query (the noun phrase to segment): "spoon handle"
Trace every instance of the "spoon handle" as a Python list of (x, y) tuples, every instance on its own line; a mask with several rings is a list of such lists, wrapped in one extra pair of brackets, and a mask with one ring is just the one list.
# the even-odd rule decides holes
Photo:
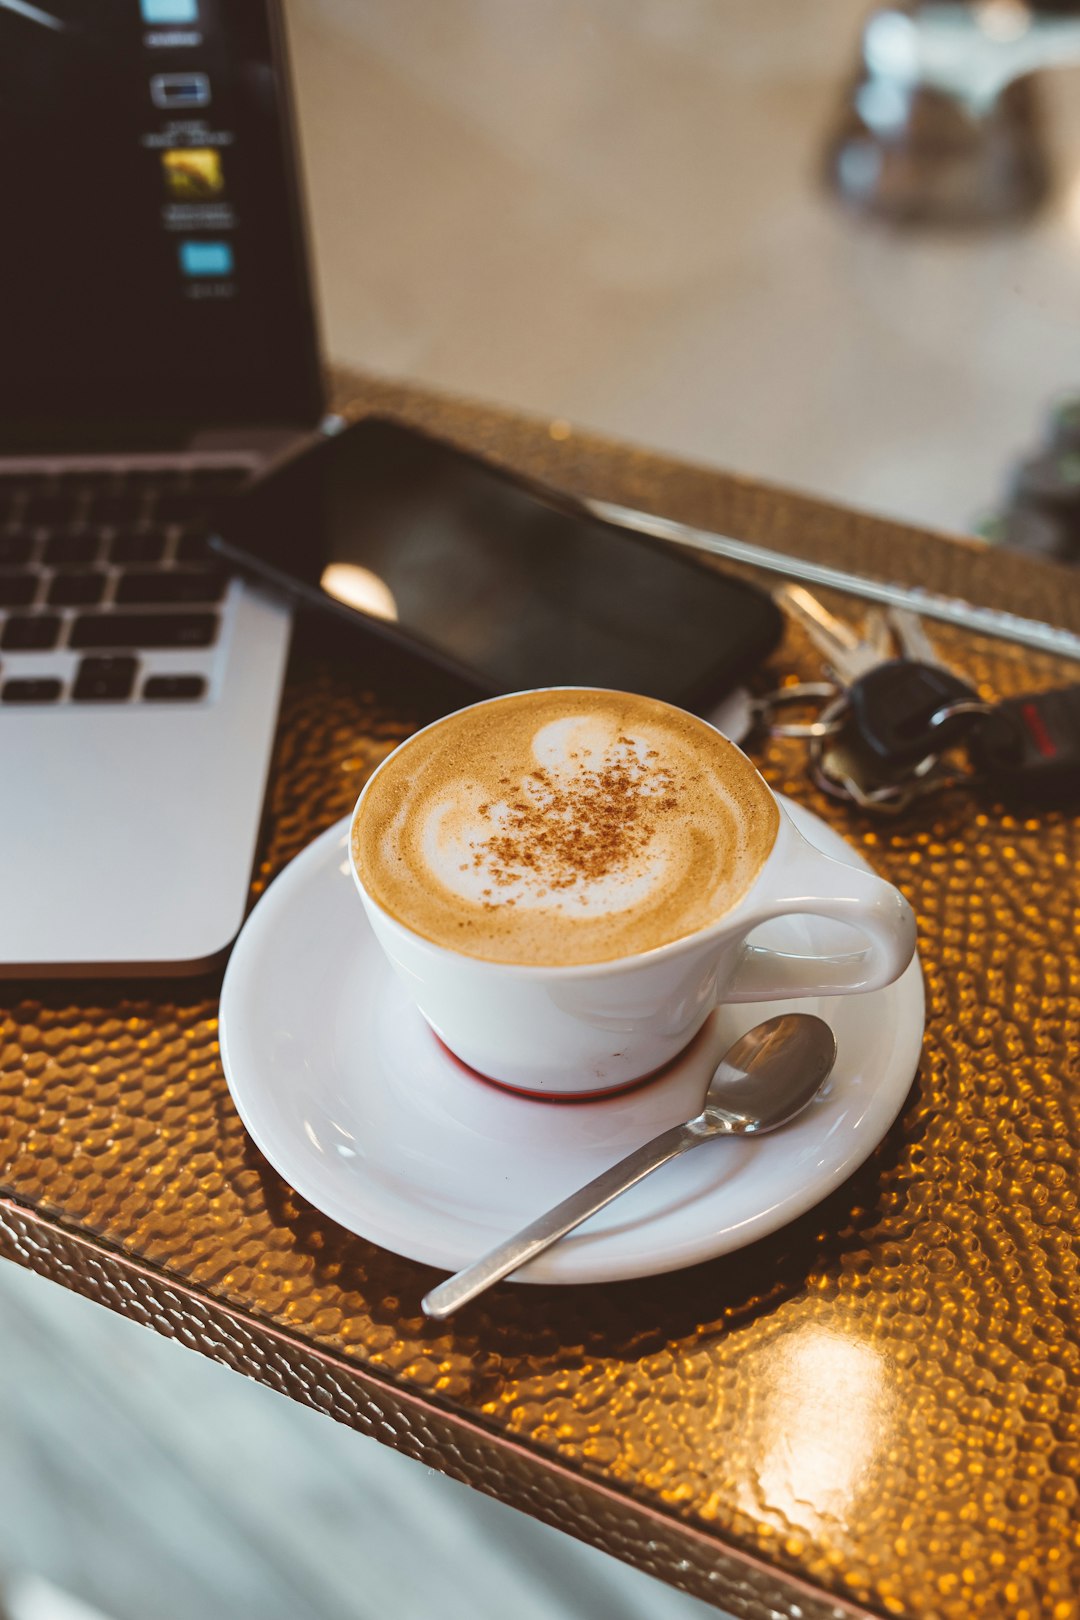
[(429, 1316), (442, 1319), (527, 1262), (657, 1168), (715, 1134), (694, 1122), (672, 1127), (640, 1147), (515, 1234), (429, 1292), (422, 1300), (422, 1310)]

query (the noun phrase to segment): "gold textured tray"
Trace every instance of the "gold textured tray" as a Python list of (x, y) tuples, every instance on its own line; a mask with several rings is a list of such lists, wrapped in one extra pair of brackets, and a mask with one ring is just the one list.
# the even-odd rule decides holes
[[(1076, 1244), (1080, 1171), (1078, 821), (1059, 812), (1020, 817), (954, 797), (927, 804), (896, 825), (858, 820), (808, 787), (798, 744), (774, 743), (758, 755), (771, 782), (827, 817), (909, 896), (918, 914), (930, 1012), (922, 1065), (903, 1115), (866, 1167), (808, 1216), (741, 1254), (656, 1280), (581, 1289), (503, 1287), (447, 1325), (426, 1321), (418, 1302), (436, 1274), (344, 1233), (300, 1200), (251, 1147), (229, 1102), (216, 1047), (217, 980), (0, 986), (0, 1252), (749, 1620), (875, 1613), (923, 1619), (1080, 1617), (1080, 1281)], [(1080, 584), (1066, 573), (531, 421), (385, 384), (340, 379), (355, 408), (390, 410), (563, 485), (844, 565), (1080, 627)], [(415, 723), (415, 710), (387, 677), (365, 692), (354, 664), (298, 648), (290, 668), (252, 897), (311, 839), (351, 807), (368, 770)], [(1080, 672), (1051, 658), (942, 629), (940, 647), (990, 695), (1053, 684)], [(769, 674), (812, 677), (817, 660), (791, 629)]]

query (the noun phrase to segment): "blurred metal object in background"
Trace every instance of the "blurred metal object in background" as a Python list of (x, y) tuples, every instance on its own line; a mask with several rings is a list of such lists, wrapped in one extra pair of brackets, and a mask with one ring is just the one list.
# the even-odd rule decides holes
[(1080, 566), (1080, 397), (1060, 400), (1051, 413), (1040, 446), (1018, 464), (1010, 479), (1004, 508), (980, 526), (985, 539), (1056, 562)]
[(839, 130), (829, 146), (829, 182), (850, 205), (893, 221), (968, 225), (1011, 221), (1031, 214), (1049, 188), (1049, 166), (1041, 137), (1036, 89), (1030, 76), (1041, 70), (1080, 61), (1080, 7), (1047, 0), (1032, 6), (1017, 0), (978, 0), (969, 4), (930, 2), (907, 9), (892, 6), (875, 11), (864, 26), (861, 63)]

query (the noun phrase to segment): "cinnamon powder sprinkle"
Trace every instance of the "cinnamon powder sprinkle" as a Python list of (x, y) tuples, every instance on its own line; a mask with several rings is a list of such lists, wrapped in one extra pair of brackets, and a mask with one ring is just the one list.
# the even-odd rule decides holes
[[(626, 868), (643, 852), (656, 830), (658, 814), (678, 808), (672, 772), (649, 763), (650, 756), (643, 762), (635, 756), (613, 760), (594, 770), (581, 765), (569, 783), (540, 768), (529, 773), (530, 798), (517, 798), (509, 806), (499, 830), (474, 847), (476, 864), (484, 863), (493, 884), (504, 887), (524, 881), (538, 891), (567, 889), (580, 882), (597, 881)], [(490, 820), (490, 806), (483, 805), (480, 814)]]

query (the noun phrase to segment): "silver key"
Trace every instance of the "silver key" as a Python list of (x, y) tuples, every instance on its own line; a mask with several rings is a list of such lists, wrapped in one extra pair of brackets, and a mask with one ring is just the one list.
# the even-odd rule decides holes
[(873, 608), (866, 615), (863, 621), (861, 641), (875, 651), (877, 664), (886, 662), (893, 658), (893, 635), (887, 614), (882, 608)]
[(846, 687), (891, 656), (887, 621), (878, 611), (870, 614), (866, 633), (860, 635), (849, 624), (833, 615), (806, 588), (786, 583), (774, 593), (778, 603), (800, 623), (823, 656), (840, 683)]
[(886, 616), (888, 625), (896, 637), (903, 657), (909, 660), (943, 668), (947, 667), (934, 646), (919, 616), (913, 610), (893, 607), (889, 609)]

